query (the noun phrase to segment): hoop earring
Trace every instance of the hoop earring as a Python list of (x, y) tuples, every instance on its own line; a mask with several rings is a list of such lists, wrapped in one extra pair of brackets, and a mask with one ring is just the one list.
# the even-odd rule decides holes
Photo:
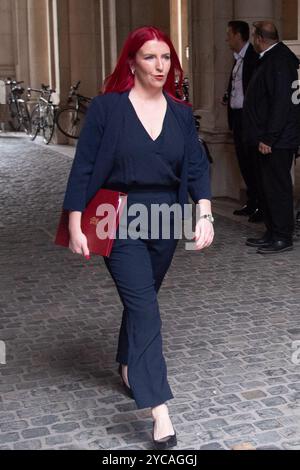
[(132, 75), (135, 75), (135, 71), (136, 70), (132, 69), (131, 70)]

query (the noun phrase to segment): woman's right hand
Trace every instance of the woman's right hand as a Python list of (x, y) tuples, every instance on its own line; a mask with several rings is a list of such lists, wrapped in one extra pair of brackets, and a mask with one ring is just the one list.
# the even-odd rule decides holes
[(69, 214), (69, 235), (70, 233), (69, 249), (74, 253), (83, 255), (88, 260), (90, 255), (87, 242), (87, 238), (83, 233), (81, 229), (81, 218), (82, 214), (78, 211), (71, 211)]
[(86, 237), (81, 230), (78, 230), (74, 231), (70, 230), (70, 235), (69, 248), (73, 253), (78, 254), (85, 256), (86, 260), (90, 258), (90, 255), (87, 242), (87, 238)]

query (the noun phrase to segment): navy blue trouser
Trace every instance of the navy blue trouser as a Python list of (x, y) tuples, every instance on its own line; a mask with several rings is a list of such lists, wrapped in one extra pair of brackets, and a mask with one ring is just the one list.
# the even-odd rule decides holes
[[(157, 295), (159, 289), (172, 260), (178, 240), (173, 237), (169, 239), (162, 239), (161, 232), (157, 239), (144, 239), (140, 237), (136, 239), (120, 239), (118, 230), (110, 257), (103, 259), (115, 283), (124, 308), (119, 337), (118, 348), (116, 359), (121, 364), (128, 365), (128, 381), (138, 408), (154, 407), (163, 403), (173, 397), (167, 378), (167, 370), (163, 352), (161, 332), (161, 321)], [(137, 202), (145, 204), (149, 210), (151, 203), (161, 204), (166, 203), (170, 205), (177, 201), (177, 193), (172, 191), (166, 192), (135, 192), (129, 193), (128, 200), (128, 207)], [(149, 220), (149, 233), (152, 225)], [(129, 217), (128, 222), (134, 219)]]

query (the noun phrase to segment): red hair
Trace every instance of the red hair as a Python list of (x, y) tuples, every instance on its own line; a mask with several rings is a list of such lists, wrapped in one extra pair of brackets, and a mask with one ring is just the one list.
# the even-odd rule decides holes
[[(131, 32), (125, 42), (116, 66), (112, 74), (107, 77), (104, 82), (104, 93), (115, 92), (121, 93), (131, 89), (134, 85), (134, 77), (131, 72), (129, 61), (135, 59), (136, 54), (146, 41), (156, 39), (165, 43), (170, 47), (171, 65), (164, 88), (165, 91), (177, 101), (179, 101), (176, 95), (176, 91), (181, 94), (183, 78), (183, 71), (176, 51), (169, 37), (163, 31), (151, 26), (144, 26), (146, 27), (141, 27)], [(175, 85), (175, 80), (177, 80), (178, 88)]]

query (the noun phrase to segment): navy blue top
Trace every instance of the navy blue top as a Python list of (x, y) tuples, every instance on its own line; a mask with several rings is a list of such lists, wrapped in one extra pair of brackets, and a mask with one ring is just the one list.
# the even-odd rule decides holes
[[(128, 101), (129, 90), (122, 93), (111, 92), (94, 98), (89, 107), (78, 143), (68, 182), (63, 204), (64, 210), (75, 211), (83, 211), (91, 198), (95, 195), (99, 188), (104, 187), (113, 175), (117, 145), (121, 142), (120, 133), (124, 126), (125, 118), (129, 111)], [(171, 120), (171, 127), (164, 136), (170, 142), (170, 136), (178, 142), (178, 136), (183, 135), (184, 154), (180, 171), (180, 181), (178, 191), (178, 200), (182, 207), (189, 202), (188, 193), (196, 203), (200, 199), (211, 199), (209, 166), (205, 151), (198, 139), (192, 109), (184, 104), (176, 101), (165, 92), (163, 92), (168, 104), (169, 114), (167, 118)], [(172, 155), (164, 144), (163, 151), (158, 149), (159, 141), (153, 144), (149, 141), (149, 148), (153, 148), (150, 158), (144, 158), (144, 144), (143, 151), (134, 152), (135, 161), (146, 163), (156, 161), (156, 167), (161, 168), (166, 164), (164, 176), (161, 171), (159, 178), (155, 175), (156, 185), (161, 177), (169, 179), (168, 184), (176, 182), (177, 178), (181, 151), (178, 153), (176, 146), (171, 143), (176, 155)], [(135, 164), (134, 180), (140, 173)], [(130, 131), (133, 136), (131, 145), (137, 140), (135, 134)], [(173, 132), (177, 125), (181, 132)], [(148, 175), (142, 174), (143, 181)], [(135, 126), (142, 124), (135, 121)], [(177, 122), (172, 121), (173, 115)], [(165, 125), (164, 131), (169, 127)], [(172, 162), (168, 159), (172, 157)], [(129, 165), (124, 165), (127, 169)], [(172, 171), (176, 178), (172, 175)]]
[(123, 123), (116, 148), (114, 164), (111, 174), (103, 186), (106, 188), (125, 191), (132, 189), (159, 187), (163, 187), (173, 189), (178, 189), (180, 182), (180, 178), (182, 163), (184, 155), (184, 136), (176, 118), (168, 105), (166, 110), (161, 133), (154, 141), (145, 129), (136, 112), (134, 107), (128, 97), (128, 105), (125, 111), (124, 116)]

